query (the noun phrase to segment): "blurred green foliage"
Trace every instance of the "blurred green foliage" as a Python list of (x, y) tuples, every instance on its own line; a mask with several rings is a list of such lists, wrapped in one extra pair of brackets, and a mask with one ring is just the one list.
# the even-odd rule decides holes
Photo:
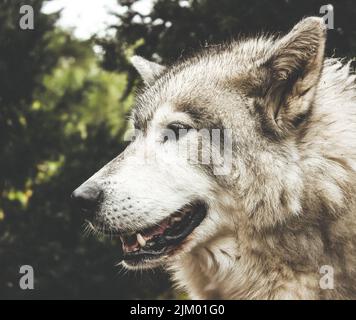
[[(126, 75), (105, 71), (100, 67), (98, 57), (93, 50), (93, 41), (78, 41), (69, 34), (54, 27), (57, 15), (46, 16), (40, 12), (42, 1), (25, 1), (35, 8), (35, 30), (20, 30), (17, 25), (21, 1), (5, 1), (0, 4), (0, 269), (0, 298), (141, 298), (156, 297), (168, 287), (166, 276), (158, 272), (145, 274), (125, 273), (119, 268), (114, 266), (119, 260), (121, 252), (120, 244), (113, 240), (88, 238), (83, 235), (83, 218), (72, 205), (69, 198), (71, 191), (107, 162), (122, 151), (125, 146), (122, 139), (126, 126), (126, 115), (132, 103), (131, 95), (124, 101), (119, 100), (126, 85)], [(19, 267), (25, 264), (33, 266), (35, 273), (35, 291), (24, 291), (19, 289)]]

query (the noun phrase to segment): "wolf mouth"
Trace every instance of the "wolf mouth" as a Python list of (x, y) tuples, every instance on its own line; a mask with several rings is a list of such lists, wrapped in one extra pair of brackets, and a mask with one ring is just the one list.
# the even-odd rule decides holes
[(156, 225), (145, 229), (130, 235), (120, 235), (123, 252), (123, 260), (130, 265), (135, 265), (146, 260), (152, 260), (171, 253), (181, 245), (182, 243), (205, 218), (207, 211), (207, 207), (205, 203), (201, 201), (197, 201), (193, 203), (186, 205), (166, 218)]

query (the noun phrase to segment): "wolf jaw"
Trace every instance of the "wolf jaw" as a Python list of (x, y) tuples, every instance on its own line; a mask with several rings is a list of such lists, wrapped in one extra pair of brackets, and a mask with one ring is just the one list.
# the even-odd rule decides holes
[(162, 256), (171, 254), (175, 250), (179, 249), (183, 242), (203, 220), (207, 213), (207, 207), (205, 203), (201, 201), (195, 201), (194, 203), (186, 205), (163, 220), (156, 225), (144, 229), (130, 234), (120, 234), (120, 238), (122, 243), (123, 253), (123, 259), (127, 267), (133, 267), (139, 265), (143, 265), (148, 262), (151, 264), (156, 260), (160, 260)]

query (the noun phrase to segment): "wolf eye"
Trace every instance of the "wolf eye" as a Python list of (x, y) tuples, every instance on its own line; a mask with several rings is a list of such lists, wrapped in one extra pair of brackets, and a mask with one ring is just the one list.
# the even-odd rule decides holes
[[(163, 143), (164, 142), (168, 142), (167, 141), (173, 138), (177, 141), (185, 135), (191, 127), (189, 125), (178, 122), (174, 122), (167, 125), (167, 133), (164, 137)], [(172, 137), (172, 132), (174, 133), (174, 137)]]

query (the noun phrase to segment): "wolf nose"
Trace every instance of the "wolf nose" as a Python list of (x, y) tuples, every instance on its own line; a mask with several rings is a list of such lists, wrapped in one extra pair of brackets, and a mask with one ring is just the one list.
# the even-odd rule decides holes
[(101, 199), (102, 191), (100, 187), (95, 183), (85, 183), (79, 187), (71, 194), (71, 198), (76, 202), (81, 209), (88, 210), (95, 208), (99, 203)]

